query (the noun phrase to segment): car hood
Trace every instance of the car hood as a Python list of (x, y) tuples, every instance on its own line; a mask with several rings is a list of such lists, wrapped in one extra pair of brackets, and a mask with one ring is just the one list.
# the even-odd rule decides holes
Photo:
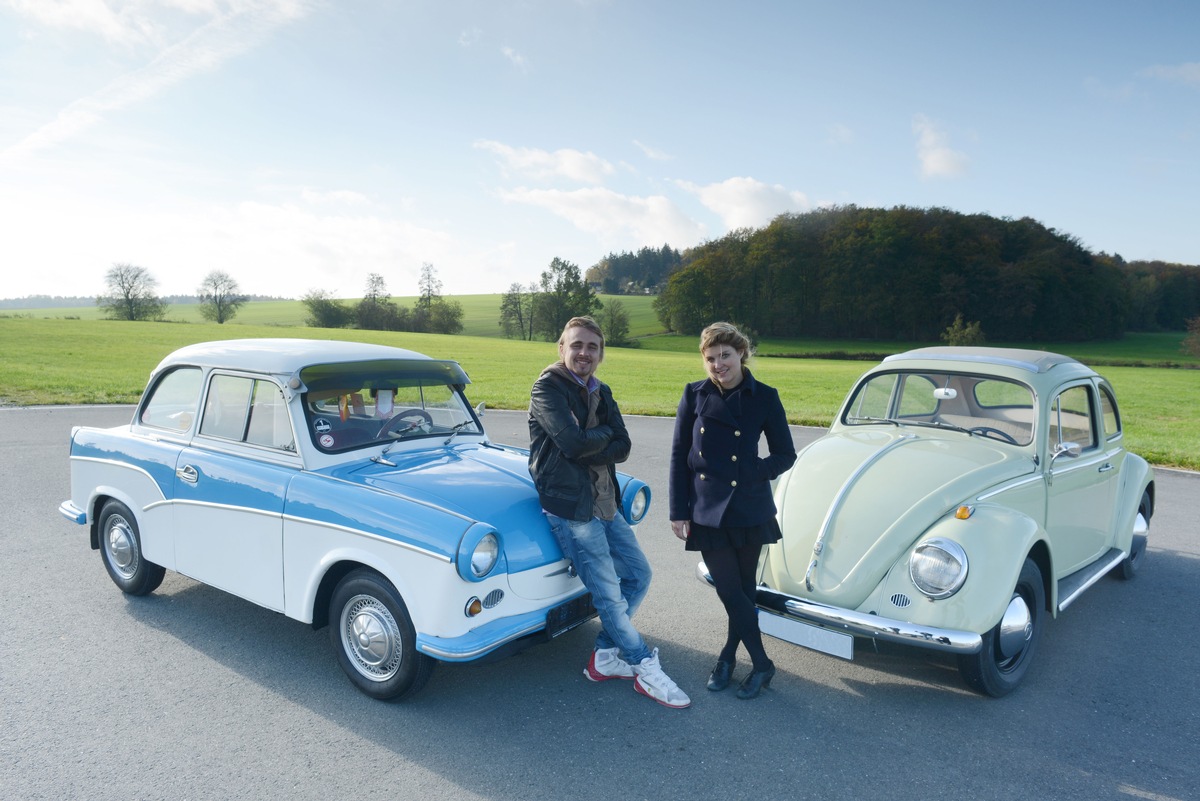
[(509, 572), (517, 572), (555, 562), (562, 558), (562, 552), (542, 512), (524, 454), (497, 446), (478, 444), (456, 444), (452, 446), (389, 454), (385, 457), (393, 466), (372, 462), (358, 467), (346, 478), (415, 502), (430, 504), (453, 514), (494, 527), (499, 532)]
[[(829, 433), (803, 450), (793, 468), (780, 478), (775, 492), (784, 539), (775, 548), (782, 551), (787, 576), (779, 580), (779, 590), (847, 608), (857, 608), (876, 587), (890, 568), (933, 523), (990, 486), (1033, 472), (1034, 460), (1022, 450), (961, 433), (874, 427)], [(814, 545), (825, 531), (812, 575), (813, 590), (807, 590), (805, 576), (814, 558)]]

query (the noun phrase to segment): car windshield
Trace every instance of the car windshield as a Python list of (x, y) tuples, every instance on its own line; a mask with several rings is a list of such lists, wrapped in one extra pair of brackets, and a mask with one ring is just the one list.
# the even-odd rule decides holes
[(314, 444), (324, 452), (336, 452), (413, 439), (440, 437), (444, 440), (455, 434), (479, 434), (483, 431), (462, 392), (467, 377), (454, 362), (418, 361), (385, 361), (312, 367), (301, 372), (301, 378), (307, 390), (303, 397), (307, 426)]
[(1027, 445), (1032, 441), (1035, 419), (1033, 392), (1027, 385), (991, 376), (949, 372), (941, 373), (897, 371), (877, 374), (858, 386), (846, 405), (841, 420), (845, 425), (860, 425), (884, 422), (896, 425), (917, 425), (957, 430), (1018, 445)]

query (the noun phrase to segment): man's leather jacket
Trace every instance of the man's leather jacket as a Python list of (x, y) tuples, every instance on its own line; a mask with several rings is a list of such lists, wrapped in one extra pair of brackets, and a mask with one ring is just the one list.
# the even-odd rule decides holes
[(559, 517), (582, 522), (593, 518), (593, 496), (590, 466), (608, 465), (614, 488), (619, 492), (614, 465), (628, 459), (631, 442), (622, 417), (609, 387), (600, 381), (598, 389), (597, 427), (586, 429), (588, 414), (587, 392), (560, 362), (547, 367), (533, 385), (529, 409), (530, 449), (529, 466), (543, 509)]

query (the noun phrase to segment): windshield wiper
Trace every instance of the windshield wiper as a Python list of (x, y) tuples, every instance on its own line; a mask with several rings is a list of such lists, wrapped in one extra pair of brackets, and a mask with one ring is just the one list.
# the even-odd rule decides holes
[(865, 422), (878, 423), (889, 423), (898, 427), (902, 425), (901, 421), (891, 418), (869, 417), (848, 417), (846, 422), (853, 423), (861, 423)]
[(443, 445), (449, 445), (458, 433), (465, 427), (469, 425), (474, 425), (474, 420), (465, 420), (453, 426), (449, 435), (444, 442)]

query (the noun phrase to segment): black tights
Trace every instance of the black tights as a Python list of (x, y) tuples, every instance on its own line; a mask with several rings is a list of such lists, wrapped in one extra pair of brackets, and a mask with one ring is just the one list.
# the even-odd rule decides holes
[(765, 670), (772, 664), (765, 652), (759, 627), (755, 599), (755, 574), (762, 546), (756, 544), (733, 548), (723, 548), (701, 551), (702, 557), (714, 581), (716, 591), (728, 615), (728, 628), (727, 639), (717, 659), (732, 664), (735, 660), (738, 643), (744, 644), (751, 658), (755, 670)]

